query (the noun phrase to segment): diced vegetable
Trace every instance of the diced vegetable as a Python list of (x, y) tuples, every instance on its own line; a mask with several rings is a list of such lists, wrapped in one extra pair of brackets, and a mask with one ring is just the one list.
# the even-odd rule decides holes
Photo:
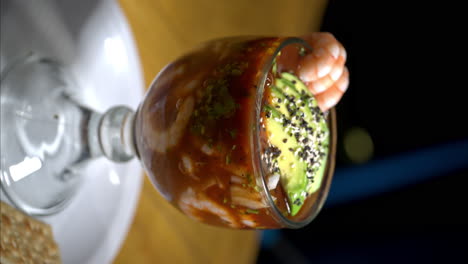
[(243, 206), (252, 209), (259, 209), (267, 207), (267, 206), (262, 200), (262, 198), (258, 192), (249, 189), (234, 185), (232, 185), (230, 189), (231, 193), (231, 200), (232, 204)]

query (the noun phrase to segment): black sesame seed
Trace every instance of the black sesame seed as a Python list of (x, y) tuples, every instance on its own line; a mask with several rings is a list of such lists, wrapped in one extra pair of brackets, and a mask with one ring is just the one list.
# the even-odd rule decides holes
[(299, 198), (298, 198), (292, 203), (299, 206), (302, 204)]
[(294, 135), (297, 140), (299, 140), (300, 135), (299, 132), (296, 132)]

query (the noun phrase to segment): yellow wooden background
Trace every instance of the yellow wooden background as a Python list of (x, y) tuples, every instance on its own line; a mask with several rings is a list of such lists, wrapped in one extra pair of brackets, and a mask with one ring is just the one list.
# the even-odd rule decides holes
[[(261, 35), (299, 35), (309, 32), (318, 31), (327, 1), (322, 0), (151, 0), (118, 0), (129, 22), (137, 44), (147, 86), (161, 69), (172, 60), (200, 42), (222, 36), (263, 34)], [(118, 264), (175, 263), (232, 263), (238, 264), (255, 262), (259, 247), (257, 233), (253, 231), (238, 231), (212, 227), (192, 221), (166, 203), (145, 177), (144, 183), (135, 217), (127, 237), (114, 263)]]

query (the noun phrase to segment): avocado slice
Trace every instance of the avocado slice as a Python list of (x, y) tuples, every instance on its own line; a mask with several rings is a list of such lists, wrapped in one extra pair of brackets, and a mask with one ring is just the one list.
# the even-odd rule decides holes
[(271, 95), (268, 102), (264, 107), (266, 114), (265, 126), (267, 133), (269, 145), (263, 156), (272, 173), (280, 173), (280, 182), (287, 195), (291, 216), (297, 215), (307, 196), (317, 191), (320, 187), (327, 162), (329, 139), (329, 130), (323, 114), (317, 105), (317, 101), (300, 79), (289, 73), (282, 73), (269, 88)]

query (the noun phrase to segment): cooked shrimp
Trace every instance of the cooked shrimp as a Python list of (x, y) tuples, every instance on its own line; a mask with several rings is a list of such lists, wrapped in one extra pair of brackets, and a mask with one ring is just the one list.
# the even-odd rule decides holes
[(340, 78), (327, 89), (323, 92), (315, 95), (318, 104), (323, 111), (331, 108), (336, 105), (346, 90), (348, 86), (349, 82), (349, 73), (346, 67)]
[(320, 108), (325, 111), (336, 105), (348, 87), (349, 81), (349, 73), (345, 65), (347, 55), (345, 49), (336, 39), (331, 33), (316, 32), (303, 37), (313, 48), (312, 52), (301, 58), (298, 68), (299, 76), (306, 84), (309, 89), (316, 96)]
[(346, 67), (344, 66), (345, 60), (344, 56), (339, 56), (332, 66), (328, 74), (324, 76), (313, 81), (308, 82), (308, 89), (315, 94), (321, 93), (323, 92), (334, 84), (343, 74), (344, 70)]
[(181, 196), (178, 203), (180, 209), (188, 216), (194, 219), (199, 221), (203, 221), (203, 217), (200, 215), (207, 214), (211, 214), (218, 217), (225, 222), (230, 226), (234, 228), (239, 228), (239, 224), (234, 215), (227, 210), (220, 204), (210, 199), (202, 193), (196, 193), (193, 189), (189, 187)]
[[(193, 97), (189, 96), (183, 100), (180, 106), (176, 119), (172, 125), (167, 130), (161, 131), (154, 131), (152, 136), (148, 138), (148, 142), (149, 146), (158, 152), (164, 153), (167, 149), (174, 146), (178, 144), (183, 134), (184, 130), (187, 125), (194, 108), (195, 103)], [(151, 122), (148, 123), (151, 124)]]
[[(198, 72), (193, 74), (193, 77), (188, 80), (184, 81), (184, 80), (179, 81), (178, 86), (174, 88), (174, 93), (176, 97), (186, 97), (186, 96), (191, 94), (194, 90), (202, 86), (202, 79), (206, 78), (207, 72), (203, 70), (199, 70)], [(198, 101), (201, 98), (197, 98)]]

